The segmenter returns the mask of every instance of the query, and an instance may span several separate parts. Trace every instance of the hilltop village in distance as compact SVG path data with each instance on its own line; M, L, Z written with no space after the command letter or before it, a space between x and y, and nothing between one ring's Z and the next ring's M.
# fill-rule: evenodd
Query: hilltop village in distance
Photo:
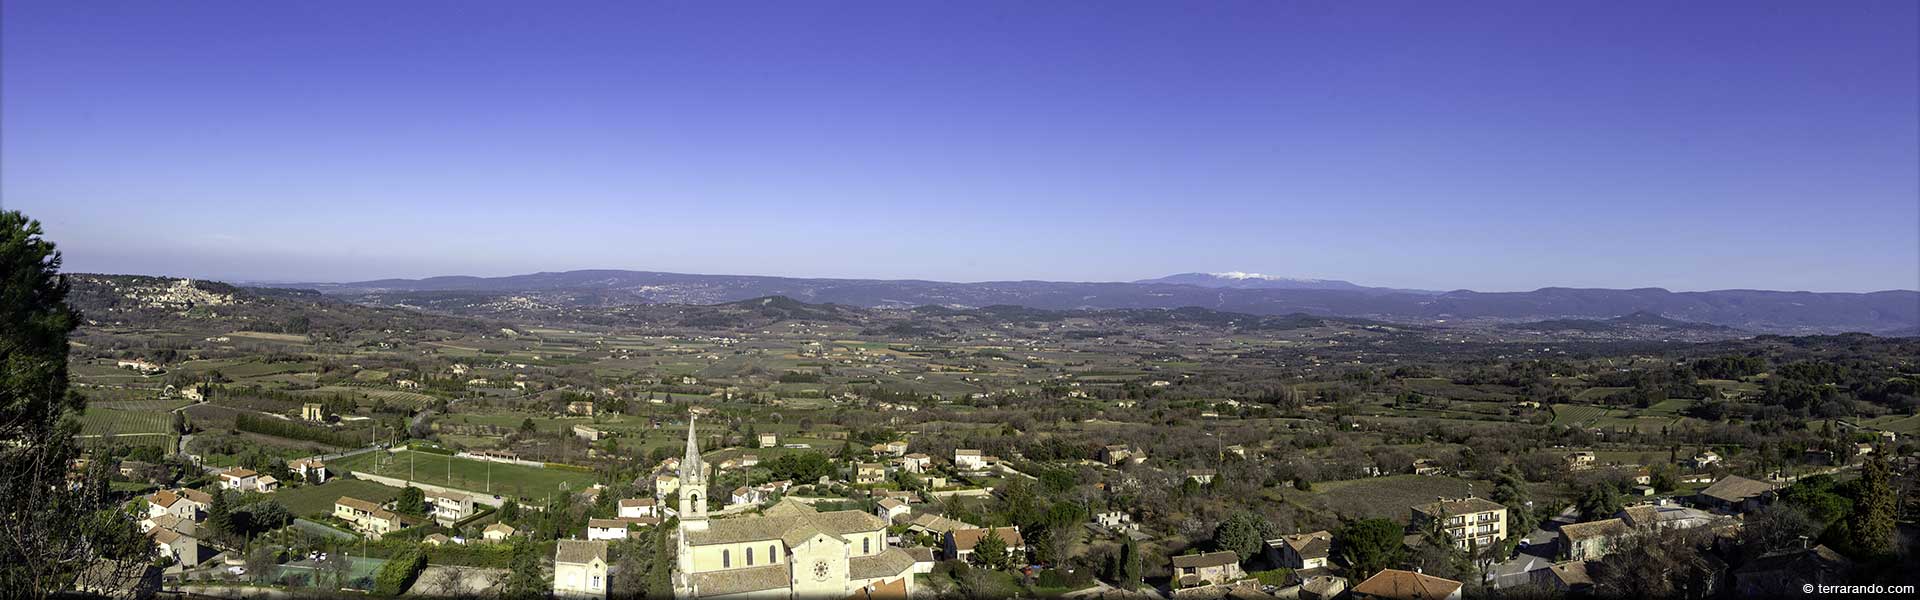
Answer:
M150 277L72 274L70 300L83 317L69 354L72 388L89 400L78 432L87 450L74 477L104 476L114 497L138 509L156 553L152 589L215 596L261 587L319 596L349 590L418 596L812 598L1074 597L1271 598L1742 597L1786 593L1805 584L1894 583L1912 555L1920 457L1920 339L1856 334L1781 336L1671 319L1649 312L1536 322L1413 323L1303 314L1255 315L1204 309L1046 310L1013 306L870 308L765 297L721 303L559 307L529 301L440 304L356 302L312 291Z

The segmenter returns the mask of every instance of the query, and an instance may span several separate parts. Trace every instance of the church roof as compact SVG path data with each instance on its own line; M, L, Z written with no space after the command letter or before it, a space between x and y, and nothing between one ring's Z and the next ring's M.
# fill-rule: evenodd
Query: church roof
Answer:
M697 573L692 575L693 583L701 596L715 596L787 588L791 586L792 568L784 563L771 565Z
M685 532L688 544L696 546L756 541L781 540L803 533L809 528L835 536L878 531L886 528L886 523L873 514L857 510L846 510L821 513L808 510L797 504L781 509L777 515L773 509L763 516L710 520L705 531L691 530Z

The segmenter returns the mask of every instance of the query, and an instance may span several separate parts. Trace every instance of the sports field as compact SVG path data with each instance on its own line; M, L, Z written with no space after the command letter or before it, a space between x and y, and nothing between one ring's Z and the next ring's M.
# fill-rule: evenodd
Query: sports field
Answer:
M408 450L395 453L370 452L334 461L328 466L343 470L358 471L478 492L527 498L543 498L548 492L581 491L596 482L595 474L559 469L531 467L482 461ZM381 464L376 471L375 464L377 457Z

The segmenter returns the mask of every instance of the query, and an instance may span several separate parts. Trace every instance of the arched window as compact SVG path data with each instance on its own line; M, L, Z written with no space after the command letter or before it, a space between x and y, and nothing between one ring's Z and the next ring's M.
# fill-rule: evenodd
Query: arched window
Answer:
M773 545L769 545L768 555L771 562L778 563L779 559L779 555L777 551L777 546Z
M862 542L862 555L871 554L871 537L863 537Z
M730 559L730 550L723 549L722 556L723 568L730 568L731 564Z
M753 566L755 561L754 560L754 552L752 548L748 547L745 554L746 562L746 566Z

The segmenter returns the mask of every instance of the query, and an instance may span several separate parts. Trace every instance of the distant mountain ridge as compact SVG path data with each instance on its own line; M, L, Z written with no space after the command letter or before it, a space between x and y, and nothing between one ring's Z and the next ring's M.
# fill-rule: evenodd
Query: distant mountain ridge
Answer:
M1640 313L1681 322L1728 326L1752 332L1794 334L1857 332L1882 333L1909 331L1920 325L1920 291L1900 290L1864 293L1831 293L1734 290L1675 292L1657 288L1621 289L1544 288L1527 292L1429 292L1367 287L1336 280L1294 280L1250 274L1185 274L1137 282L1068 282L1024 281L956 282L690 274L616 270L584 270L495 277L456 276L330 284L262 284L277 287L309 288L366 304L423 306L435 302L505 301L580 308L651 304L714 304L780 295L806 303L899 308L929 305L968 307L1010 305L1053 310L1198 307L1258 315L1304 314L1412 322L1447 320L1535 321L1559 319L1607 319Z

